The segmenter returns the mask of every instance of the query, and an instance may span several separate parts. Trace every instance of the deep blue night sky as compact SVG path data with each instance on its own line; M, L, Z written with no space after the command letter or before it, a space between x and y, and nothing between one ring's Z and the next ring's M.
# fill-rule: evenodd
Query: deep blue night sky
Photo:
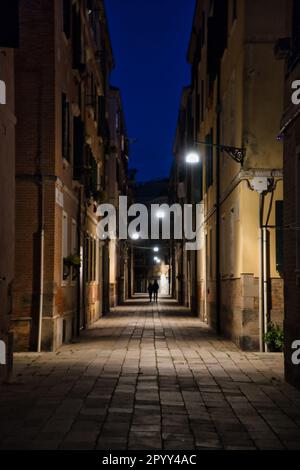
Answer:
M175 134L182 87L190 83L190 68L186 61L187 51L195 5L195 0L105 0L106 8L116 67L113 72L111 81L114 86L120 86L124 108L128 134L129 138L135 138L139 141L131 146L130 161L130 167L138 169L137 180L142 181L159 178L168 177L172 161L172 150Z

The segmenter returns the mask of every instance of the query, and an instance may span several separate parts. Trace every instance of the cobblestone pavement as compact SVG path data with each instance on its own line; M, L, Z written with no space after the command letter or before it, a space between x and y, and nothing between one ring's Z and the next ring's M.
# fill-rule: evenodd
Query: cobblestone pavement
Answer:
M135 299L116 309L83 334L78 342L63 347L56 353L32 353L16 354L14 383L0 387L0 449L166 449L300 449L300 393L283 381L283 359L281 354L243 353L229 341L217 338L204 324L168 299L150 306L146 299Z

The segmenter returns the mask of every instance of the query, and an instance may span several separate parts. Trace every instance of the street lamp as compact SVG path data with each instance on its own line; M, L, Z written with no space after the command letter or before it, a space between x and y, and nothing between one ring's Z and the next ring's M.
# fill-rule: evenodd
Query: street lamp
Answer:
M185 161L186 159L186 163L191 164L198 164L200 161L200 155L196 152L189 152L186 156Z
M235 161L243 166L244 161L246 154L246 149L237 147L223 145L219 144L215 144L201 141L195 141L195 144L203 145L209 147L213 147L218 148L222 152L224 152ZM185 158L186 163L191 164L196 164L200 162L200 155L196 151L188 152Z
M159 248L158 247L154 247L153 250L156 254L157 253L159 252Z

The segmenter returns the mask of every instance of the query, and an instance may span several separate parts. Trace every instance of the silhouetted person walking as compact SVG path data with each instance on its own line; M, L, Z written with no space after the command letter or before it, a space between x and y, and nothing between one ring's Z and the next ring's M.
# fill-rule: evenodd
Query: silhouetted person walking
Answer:
M157 302L158 300L158 295L159 285L157 281L158 280L155 280L153 286L154 302Z
M152 302L153 289L153 285L151 281L150 281L148 285L148 290L150 302Z

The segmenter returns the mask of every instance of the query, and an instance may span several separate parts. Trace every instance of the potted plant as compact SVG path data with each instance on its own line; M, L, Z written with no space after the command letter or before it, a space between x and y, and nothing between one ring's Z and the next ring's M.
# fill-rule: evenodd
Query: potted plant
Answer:
M270 352L281 352L283 351L284 341L284 333L282 328L278 325L272 322L271 321L268 325L267 332L264 336L264 340L267 345Z

